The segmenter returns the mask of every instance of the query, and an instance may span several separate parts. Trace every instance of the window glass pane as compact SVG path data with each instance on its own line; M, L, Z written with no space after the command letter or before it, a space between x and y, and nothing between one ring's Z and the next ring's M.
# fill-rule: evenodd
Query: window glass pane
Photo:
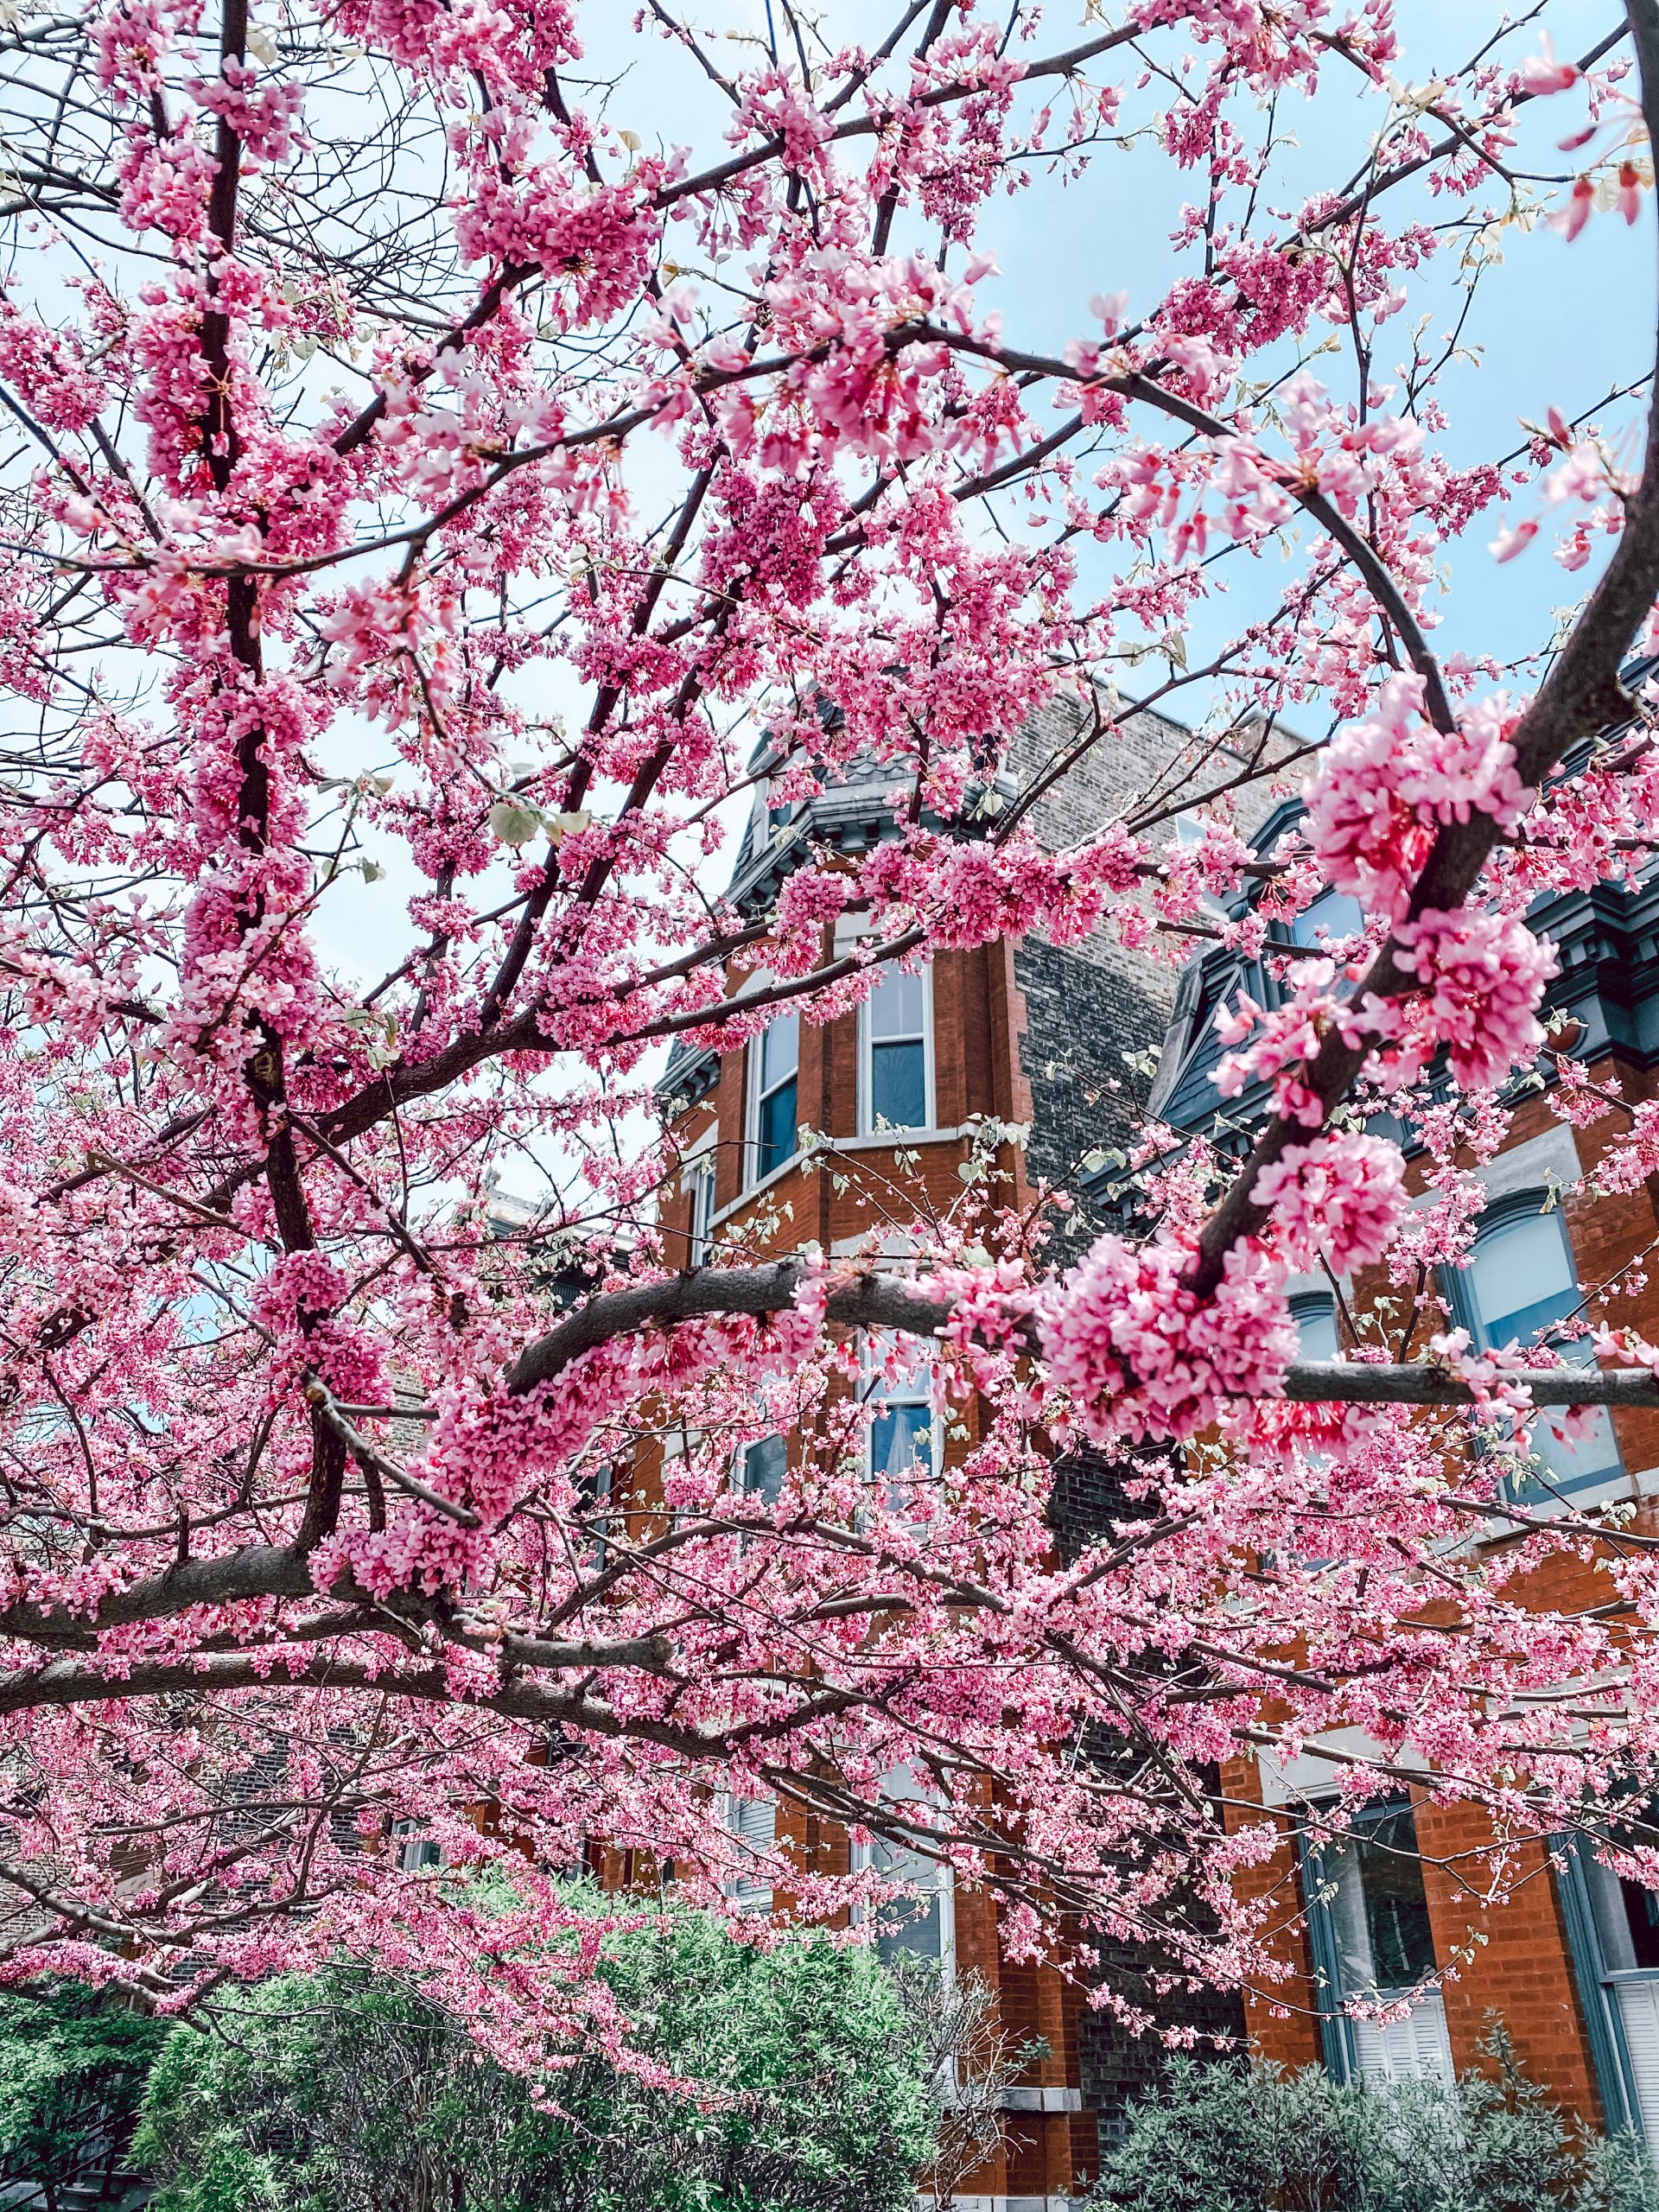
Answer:
M743 1459L741 1484L744 1494L774 1505L780 1496L787 1469L787 1445L782 1435L760 1440L746 1448Z
M1312 1298L1294 1301L1291 1313L1299 1334L1298 1357L1304 1361L1327 1362L1338 1360L1339 1353L1335 1304L1332 1299Z
M1351 1834L1325 1846L1319 1854L1319 1872L1332 1891L1329 1904L1344 1996L1364 1997L1410 1988L1434 1968L1434 1955L1421 1863L1417 1854L1414 1819L1408 1805L1375 1808L1358 1817Z
M922 1042L886 1043L876 1041L871 1048L872 1127L885 1125L904 1129L920 1129L926 1126L925 1051Z
M1621 1878L1619 1887L1636 1967L1646 1969L1659 1969L1659 1896L1632 1880Z
M1587 1843L1580 1846L1580 1857L1599 1937L1603 1968L1611 1974L1659 1971L1659 1895L1636 1881L1614 1874ZM1610 1824L1610 1840L1616 1844L1651 1847L1659 1840L1659 1806L1650 1803L1640 1813Z
M1569 1312L1578 1301L1573 1270L1559 1217L1539 1215L1515 1219L1478 1236L1466 1273L1483 1338L1491 1344L1500 1347L1517 1338L1524 1343L1538 1327Z
M785 1077L796 1072L798 1065L799 1015L791 1014L779 1016L763 1034L760 1047L760 1082L762 1091L769 1090Z
M871 1436L872 1475L877 1480L893 1484L931 1474L932 1468L932 1411L928 1403L900 1403L884 1402L874 1421Z
M697 1167L691 1182L690 1263L693 1267L706 1264L709 1254L715 1205L715 1170L711 1162Z
M906 973L887 967L869 1001L868 1019L873 1039L920 1038L925 1029L924 979L920 972Z
M603 1569L610 1525L608 1515L601 1511L613 1496L613 1473L609 1462L591 1462L578 1470L575 1479L577 1496L589 1514L594 1548L594 1564L596 1569Z
M921 1895L889 1900L876 1909L874 1948L885 1964L906 1955L938 1962L943 1955L944 1928L941 1868L934 1862L911 1848L874 1839L871 1849L871 1865L887 1878L910 1882Z
M1355 933L1363 925L1363 911L1359 902L1349 894L1327 890L1291 921L1292 941L1300 946L1313 946L1321 931L1326 938L1344 938Z
M757 1176L762 1178L794 1154L797 1148L797 1082L793 1077L763 1098L760 1104L757 1154Z
M1525 1347L1548 1325L1573 1313L1580 1301L1564 1225L1558 1213L1516 1217L1480 1235L1464 1276L1474 1310L1477 1336L1483 1344L1501 1348L1515 1342ZM1548 1480L1520 1483L1514 1493L1519 1501L1548 1500L1550 1489L1580 1486L1618 1471L1619 1459L1609 1415L1604 1408L1593 1413L1586 1433L1572 1442L1553 1432L1563 1413L1544 1408L1532 1427L1531 1448ZM1568 1341L1556 1347L1567 1361L1590 1364L1594 1356L1584 1341Z
M425 1871L442 1865L442 1847L434 1840L422 1835L418 1822L405 1818L393 1822L393 1834L397 1841L397 1863L402 1871L412 1872Z

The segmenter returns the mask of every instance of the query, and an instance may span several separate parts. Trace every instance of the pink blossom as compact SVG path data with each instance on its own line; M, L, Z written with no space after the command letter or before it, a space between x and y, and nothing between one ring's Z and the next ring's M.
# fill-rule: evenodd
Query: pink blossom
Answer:
M1288 1262L1299 1270L1308 1271L1323 1261L1336 1274L1377 1263L1386 1253L1403 1209L1402 1160L1398 1146L1365 1135L1326 1134L1305 1145L1291 1145L1258 1176L1252 1195L1256 1204L1273 1209L1276 1234Z

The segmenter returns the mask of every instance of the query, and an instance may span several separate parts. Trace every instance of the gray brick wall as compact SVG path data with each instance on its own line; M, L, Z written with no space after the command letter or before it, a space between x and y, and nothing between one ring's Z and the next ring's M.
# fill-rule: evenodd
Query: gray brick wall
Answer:
M1033 932L1017 945L1014 969L1028 1014L1020 1064L1032 1088L1033 1122L1027 1158L1033 1176L1071 1187L1080 1201L1053 1249L1062 1261L1082 1249L1105 1225L1076 1184L1077 1164L1093 1150L1121 1147L1135 1127L1150 1087L1150 1076L1127 1065L1135 1056L1157 1055L1169 1027L1180 968L1167 959L1126 950L1104 929L1078 947L1058 947ZM1175 817L1241 772L1260 744L1269 758L1283 754L1287 741L1276 737L1227 746L1144 708L1104 734L1046 791L1031 816L1036 833L1048 849L1063 850L1083 841L1119 816L1139 821L1157 811L1169 817L1148 832L1155 846L1175 834ZM1009 765L1026 786L1066 760L1090 719L1080 700L1052 702L1031 720L1016 741ZM1274 798L1265 779L1241 794L1237 816L1246 833L1269 810Z

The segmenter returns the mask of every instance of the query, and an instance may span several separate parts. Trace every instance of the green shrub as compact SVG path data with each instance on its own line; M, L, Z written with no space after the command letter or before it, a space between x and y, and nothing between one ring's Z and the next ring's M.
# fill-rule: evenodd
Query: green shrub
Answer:
M78 1983L53 1980L0 1989L0 2180L33 2183L48 2212L56 2212L64 2189L89 2171L96 2179L111 2152L119 2154L138 2104L148 2068L167 2032L165 2027L124 2005L119 1999Z
M1659 2176L1639 2139L1585 2139L1516 2066L1501 2031L1488 2041L1497 2071L1465 2075L1452 2091L1426 2081L1339 2087L1318 2068L1291 2074L1172 2061L1158 2092L1131 2108L1125 2139L1108 2159L1090 2204L1095 2212L1659 2212Z
M696 2099L647 2088L600 2058L584 2057L554 2079L558 2113L538 2112L524 2082L478 2056L462 2028L397 1982L348 1968L274 1980L234 1994L212 2030L176 2029L152 2072L136 2154L160 2182L155 2212L906 2212L933 2143L933 2106L901 2004L876 1961L819 1936L792 1936L766 1953L736 1943L708 1916L671 1912L659 1930L613 1942L604 1969L632 2021L635 2047L698 2083Z

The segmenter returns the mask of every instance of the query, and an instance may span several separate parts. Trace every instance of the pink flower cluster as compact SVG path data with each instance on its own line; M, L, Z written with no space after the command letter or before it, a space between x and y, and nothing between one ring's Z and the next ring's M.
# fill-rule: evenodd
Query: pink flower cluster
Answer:
M1402 1156L1398 1145L1362 1133L1325 1133L1306 1144L1288 1146L1277 1161L1260 1171L1251 1194L1255 1204L1273 1208L1276 1240L1290 1265L1299 1270L1311 1270L1323 1260L1336 1274L1376 1263L1386 1254L1405 1207Z
M239 137L245 156L254 162L275 166L292 160L305 143L299 124L304 104L304 87L297 82L262 83L258 68L232 55L223 59L219 77L195 83L192 89L200 106L221 118Z
M1529 1064L1545 1040L1537 1012L1545 986L1558 970L1555 951L1517 916L1464 909L1452 912L1431 911L1397 928L1399 966L1415 981L1414 993L1386 1004L1369 998L1362 1010L1376 1033L1388 1041L1387 1065L1392 1079L1409 1082L1444 1048L1457 1084L1479 1089L1503 1083L1515 1068Z
M1399 673L1382 683L1371 715L1330 742L1305 791L1306 834L1330 883L1391 920L1401 915L1439 826L1479 810L1512 828L1529 798L1520 783L1507 734L1514 718L1502 696L1468 709L1451 734L1435 728L1424 714L1422 678Z
M1227 1255L1223 1279L1212 1298L1201 1301L1186 1285L1194 1254L1186 1243L1159 1239L1137 1249L1115 1235L1099 1238L1081 1263L1043 1297L1038 1309L1046 1363L1054 1382L1068 1391L1085 1433L1095 1442L1160 1436L1185 1440L1222 1418L1233 1401L1276 1395L1297 1346L1297 1333L1285 1299L1283 1262L1255 1242L1236 1244Z

